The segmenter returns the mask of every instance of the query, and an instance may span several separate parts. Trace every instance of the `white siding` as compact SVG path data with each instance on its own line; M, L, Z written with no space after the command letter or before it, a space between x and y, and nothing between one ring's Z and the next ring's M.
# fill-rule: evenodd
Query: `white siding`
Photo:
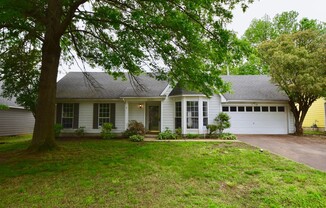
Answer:
M115 132L121 132L125 131L125 103L123 102L120 102L116 103L115 122L116 128L114 131Z
M167 97L166 98L166 99L161 102L161 131L163 131L167 128L168 128L173 131L175 131L175 123L174 119L175 115L175 102L173 98Z
M216 117L221 111L221 97L218 95L214 95L209 99L208 106L208 124L214 124L215 122L214 120Z
M100 133L102 129L93 129L93 107L94 103L92 102L80 102L79 105L79 127L85 127L85 132L88 133ZM104 103L116 103L115 111L115 123L116 129L113 130L113 132L118 133L122 132L125 130L124 115L124 110L125 106L123 102L112 102L109 101ZM72 129L66 129L61 132L65 133L72 133L76 130Z
M93 103L79 103L79 127L85 127L85 132L90 133L97 133L100 132L96 129L93 130Z
M32 113L26 110L22 109L10 109L6 110L0 110L0 136L12 135L29 134L33 132L34 124L35 121L33 116Z
M129 102L129 120L137 120L135 121L142 122L145 126L145 111L146 107L144 103L144 102L137 103L135 102ZM139 108L138 105L141 104L143 105L143 108Z
M288 123L289 127L288 125L289 132L290 134L295 132L295 121L293 113L292 113L289 108L288 106L289 111L288 112Z

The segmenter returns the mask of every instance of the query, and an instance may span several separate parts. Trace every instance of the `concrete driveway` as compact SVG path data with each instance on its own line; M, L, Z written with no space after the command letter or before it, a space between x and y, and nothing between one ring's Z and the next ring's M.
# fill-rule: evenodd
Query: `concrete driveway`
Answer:
M300 137L289 135L237 135L239 140L248 144L267 150L271 152L285 157L295 161L326 172L326 138L311 136Z

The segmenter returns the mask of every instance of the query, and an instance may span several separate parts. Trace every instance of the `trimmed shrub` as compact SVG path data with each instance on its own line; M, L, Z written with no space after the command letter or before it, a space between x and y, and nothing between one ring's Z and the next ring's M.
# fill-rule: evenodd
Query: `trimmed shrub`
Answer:
M54 129L55 137L59 137L63 128L64 127L60 124L54 124Z
M144 141L144 136L140 135L133 135L129 137L130 140L134 142L140 142Z
M84 131L85 127L79 127L79 128L75 130L75 134L80 137L83 137L85 134L85 129Z
M132 120L130 121L129 121L128 125L128 129L124 132L124 136L127 137L129 137L135 135L144 135L145 133L145 128L143 124L143 123L135 121L137 120Z
M199 138L199 135L197 134L188 134L187 133L186 138L191 139Z
M215 133L217 131L218 127L217 125L211 124L209 126L208 124L206 128L208 129L208 134L211 135Z
M164 132L160 132L158 136L158 139L161 140L170 140L168 139L172 140L177 139L177 134L175 134L170 130L167 128L166 129Z
M112 133L113 125L112 123L103 123L101 129L101 137L104 139L110 139L114 138L114 134Z
M182 137L182 129L181 128L177 128L175 131L177 136L177 139L182 139L183 135Z
M237 138L234 134L230 133L222 133L218 135L218 138L224 140L236 140Z
M217 124L217 128L220 134L224 132L222 131L227 128L230 128L231 124L230 123L230 119L229 115L223 112L219 113L217 117L214 119Z

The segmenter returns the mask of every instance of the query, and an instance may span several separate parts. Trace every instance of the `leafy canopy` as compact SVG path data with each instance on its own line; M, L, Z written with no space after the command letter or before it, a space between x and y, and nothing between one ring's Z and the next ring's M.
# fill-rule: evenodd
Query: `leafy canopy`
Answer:
M130 0L126 1L114 0L61 0L62 12L57 14L62 26L57 31L61 41L61 61L74 62L78 58L96 68L102 68L107 72L115 76L123 76L123 72L127 70L133 75L137 75L144 71L152 71L157 79L165 79L174 84L178 83L186 88L195 89L209 95L215 92L225 91L226 88L219 77L220 73L219 67L224 61L227 53L230 33L224 29L224 24L232 18L231 11L236 3L241 3L244 9L251 0L214 1L210 0L201 1L183 0L176 0L160 1L154 0L146 1ZM7 96L19 96L22 89L37 90L39 71L45 32L48 28L46 14L49 6L47 1L39 0L6 0L0 2L0 31L1 48L0 53L0 79L5 81ZM31 81L21 80L26 74ZM13 83L14 78L18 80L19 85Z
M296 121L297 133L302 134L302 123L309 108L314 101L320 97L326 97L326 35L320 32L312 30L306 30L290 34L281 35L280 37L274 40L263 42L259 47L259 52L264 62L268 64L272 81L283 91L287 94L290 100L289 102Z
M270 40L274 40L278 37L283 34L291 34L300 31L308 30L309 29L319 31L325 34L326 30L326 26L325 23L316 20L312 20L305 18L298 20L299 13L294 11L289 11L278 14L273 18L267 15L259 19L253 19L250 25L245 32L242 38L237 41L242 42L242 45L246 44L247 46L244 48L239 48L241 49L237 54L242 55L236 64L228 64L228 71L232 74L242 75L249 74L269 74L269 69L267 65L263 63L258 54L257 48L262 42ZM226 74L225 69L224 69L223 73Z

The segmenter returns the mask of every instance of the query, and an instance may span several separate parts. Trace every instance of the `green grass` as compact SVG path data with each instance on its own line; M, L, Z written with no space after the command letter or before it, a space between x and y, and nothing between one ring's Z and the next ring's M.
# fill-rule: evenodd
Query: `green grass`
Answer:
M24 138L9 142L10 139L0 139L5 144L0 144L0 207L169 207L326 207L326 173L321 172L271 154L265 151L262 153L256 149L242 143L166 142L149 142L135 143L125 140L87 140L61 141L57 142L63 149L41 154L29 154L22 150L27 147L28 143Z
M304 135L325 135L326 137L326 132L324 131L325 132L319 131L305 130L304 131Z

